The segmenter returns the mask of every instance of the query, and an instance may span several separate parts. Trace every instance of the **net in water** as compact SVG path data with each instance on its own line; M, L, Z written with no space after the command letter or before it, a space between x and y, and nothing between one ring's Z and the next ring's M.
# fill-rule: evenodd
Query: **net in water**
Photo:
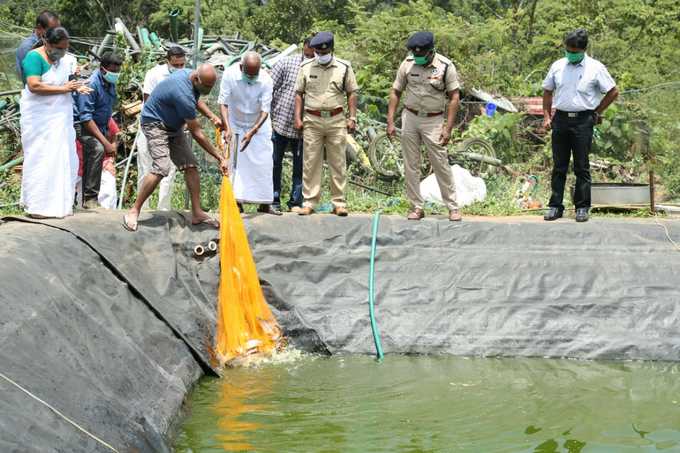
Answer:
M267 304L262 291L243 222L235 199L229 177L224 176L222 180L220 202L220 280L218 292L218 315L215 354L221 365L233 363L235 359L256 353L269 354L282 344L281 332L277 322Z

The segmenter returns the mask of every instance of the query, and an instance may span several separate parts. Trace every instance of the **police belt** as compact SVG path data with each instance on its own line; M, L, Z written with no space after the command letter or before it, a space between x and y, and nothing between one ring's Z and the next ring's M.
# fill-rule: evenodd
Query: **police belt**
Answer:
M593 116L594 112L594 110L587 110L576 112L570 112L558 110L556 110L555 115L556 116L564 117L569 118L581 118L586 117Z
M306 109L305 111L310 114L316 116L324 118L329 118L337 115L343 112L343 107L339 107L332 110L314 110Z
M420 111L406 107L405 108L405 109L417 116L420 117L432 117L441 115L445 112L442 111L436 112L428 112Z

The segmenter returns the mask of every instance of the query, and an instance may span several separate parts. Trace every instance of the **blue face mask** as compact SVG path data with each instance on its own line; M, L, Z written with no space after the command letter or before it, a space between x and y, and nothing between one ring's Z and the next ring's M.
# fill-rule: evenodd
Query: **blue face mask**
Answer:
M103 76L106 81L112 84L116 84L120 76L120 73L110 72L107 71Z
M252 85L256 83L258 79L258 77L257 75L253 76L249 76L248 74L244 73L242 73L242 80L247 83L247 84Z

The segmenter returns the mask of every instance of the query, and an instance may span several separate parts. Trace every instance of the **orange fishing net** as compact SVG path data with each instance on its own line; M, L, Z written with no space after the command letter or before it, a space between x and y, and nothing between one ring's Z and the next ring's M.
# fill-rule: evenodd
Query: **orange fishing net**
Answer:
M243 356L255 353L270 353L276 349L282 341L280 329L264 298L244 226L233 192L229 178L225 175L222 180L220 202L220 241L219 245L220 263L220 280L218 296L218 315L215 353L221 365ZM216 131L216 141L223 150L220 132Z

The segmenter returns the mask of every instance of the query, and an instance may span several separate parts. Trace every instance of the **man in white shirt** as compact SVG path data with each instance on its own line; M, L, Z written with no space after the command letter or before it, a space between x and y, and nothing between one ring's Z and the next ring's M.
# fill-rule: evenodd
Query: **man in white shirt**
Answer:
M166 63L158 64L146 73L143 86L143 100L146 101L155 87L172 73L176 70L185 68L186 59L184 50L179 47L172 47L168 49L166 56ZM148 144L146 138L140 128L136 138L137 143L138 185L138 193L145 175L150 172L152 165L152 159L148 149ZM169 175L162 179L159 185L159 194L157 210L170 210L173 184L176 173L176 167L171 164ZM143 209L148 209L148 199L144 204Z
M552 128L553 169L551 182L552 192L548 211L543 218L548 222L562 217L564 209L563 200L564 189L570 160L572 152L574 157L574 171L576 178L574 201L577 222L587 222L590 206L591 178L589 164L589 153L591 149L594 125L601 123L601 116L606 109L618 96L618 90L615 82L603 64L587 55L585 51L588 45L588 36L586 30L578 29L567 34L564 41L565 47L565 57L553 63L543 83L544 92L543 96L544 128ZM556 110L553 118L552 108Z
M261 58L259 54L251 51L246 53L239 64L235 64L225 70L222 79L218 101L222 119L222 126L227 144L231 142L230 169L235 197L242 211L242 203L259 204L258 212L281 215L281 210L272 206L273 198L273 145L271 140L272 132L271 121L269 115L272 98L273 84L271 77L261 69Z

